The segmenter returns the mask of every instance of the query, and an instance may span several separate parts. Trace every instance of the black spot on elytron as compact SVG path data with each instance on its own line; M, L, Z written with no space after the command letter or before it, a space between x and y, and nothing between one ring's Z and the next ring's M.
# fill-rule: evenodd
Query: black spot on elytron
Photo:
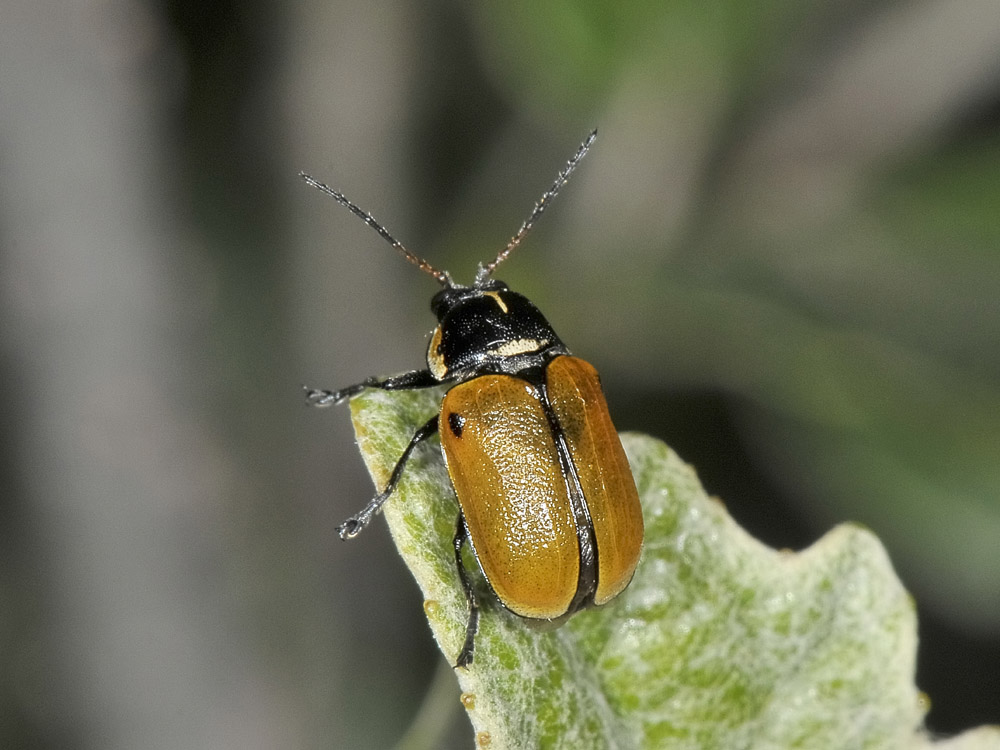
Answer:
M448 425L453 435L457 438L461 438L464 426L465 418L455 412L453 412L448 415Z

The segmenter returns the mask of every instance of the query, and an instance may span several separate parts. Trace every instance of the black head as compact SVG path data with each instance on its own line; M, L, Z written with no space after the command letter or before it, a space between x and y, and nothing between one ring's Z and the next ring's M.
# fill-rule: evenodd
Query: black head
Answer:
M471 287L456 285L449 285L438 292L432 297L430 305L433 313L440 323L453 307L465 301L488 292L499 292L508 291L509 287L503 281L487 278L482 282Z
M488 372L513 373L541 365L551 357L568 352L551 326L535 305L522 295L512 291L501 281L490 280L480 286L446 288L437 293L432 300L431 307L440 322L432 336L427 355L428 368L437 380L460 380Z

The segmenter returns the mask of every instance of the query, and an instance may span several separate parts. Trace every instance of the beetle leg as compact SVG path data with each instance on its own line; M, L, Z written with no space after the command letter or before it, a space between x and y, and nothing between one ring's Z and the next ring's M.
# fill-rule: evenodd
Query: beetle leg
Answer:
M307 404L316 407L324 407L339 403L362 392L369 388L377 388L385 390L404 390L431 387L441 384L428 370L417 370L382 379L371 377L360 383L352 385L336 391L313 389L304 386Z
M376 515L395 489L402 475L403 470L414 448L421 442L436 433L438 429L438 416L436 415L416 431L394 467L384 490L378 494L357 514L349 518L337 528L338 535L343 540L354 538L369 524L372 518Z
M465 641L456 662L455 667L466 667L473 662L474 640L478 629L479 609L472 583L465 566L462 555L462 548L468 537L468 532L463 515L459 513L456 531L453 542L457 565L460 579L469 609L469 616L467 624Z

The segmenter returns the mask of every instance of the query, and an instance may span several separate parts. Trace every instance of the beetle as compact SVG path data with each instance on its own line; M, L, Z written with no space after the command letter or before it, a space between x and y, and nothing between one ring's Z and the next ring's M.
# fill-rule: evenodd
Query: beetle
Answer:
M623 447L611 419L596 370L588 362L573 356L535 305L491 274L515 250L569 177L596 139L596 129L588 136L508 244L491 262L479 265L473 284L464 287L405 248L380 223L342 194L302 172L305 182L328 194L368 224L408 260L443 285L430 302L438 322L428 346L425 368L386 378L372 378L336 391L306 389L307 404L320 407L341 403L367 389L408 390L448 385L439 410L413 434L384 487L362 510L337 528L344 541L358 536L395 491L411 454L422 443L437 433L459 507L453 549L468 611L465 640L454 666L471 665L479 619L479 602L461 551L468 542L489 587L504 607L518 616L533 620L560 621L587 607L604 605L624 590L633 577L642 546L643 522L639 497Z

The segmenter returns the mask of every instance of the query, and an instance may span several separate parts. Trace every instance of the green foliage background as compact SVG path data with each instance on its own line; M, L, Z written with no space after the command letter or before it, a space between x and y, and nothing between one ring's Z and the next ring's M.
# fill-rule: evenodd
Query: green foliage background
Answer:
M843 521L863 522L881 539L921 618L918 685L931 695L930 727L945 733L1000 719L993 685L1000 668L1000 240L1000 24L993 0L559 2L193 2L131 0L66 8L53 0L11 0L0 28L0 316L0 365L7 385L0 459L0 563L2 744L15 747L244 747L390 747L408 728L438 663L417 590L379 522L350 546L339 544L334 527L371 496L346 415L300 409L300 384L333 387L421 365L434 284L401 262L368 228L296 179L304 168L369 208L403 242L464 281L506 241L586 133L598 126L600 139L564 193L500 276L538 303L568 345L601 371L617 425L665 440L746 528L772 546L803 548ZM453 746L472 741L452 687Z

